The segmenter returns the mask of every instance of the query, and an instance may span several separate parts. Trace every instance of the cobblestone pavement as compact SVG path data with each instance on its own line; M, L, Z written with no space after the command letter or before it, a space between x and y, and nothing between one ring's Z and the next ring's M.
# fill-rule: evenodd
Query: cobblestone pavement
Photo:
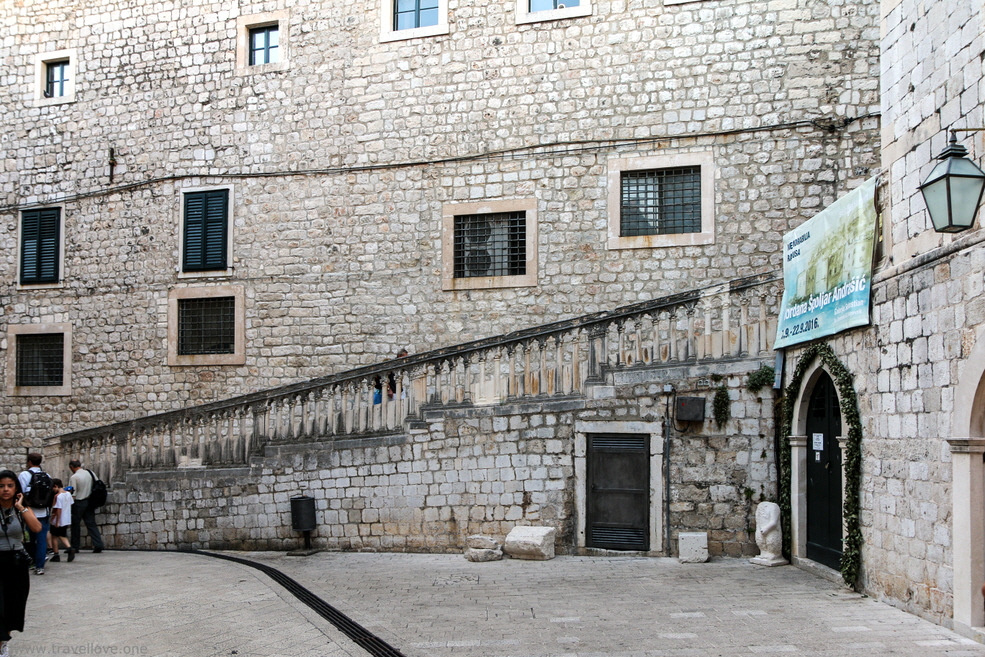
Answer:
M668 657L782 654L838 656L985 656L985 647L931 623L792 567L760 568L741 560L723 559L704 564L681 564L671 559L616 557L561 557L549 562L512 561L470 564L460 555L322 553L307 557L291 557L278 553L233 553L277 568L410 657ZM82 553L74 563L50 564L44 577L33 576L26 635L16 634L11 646L13 656L62 654L121 655L364 657L368 654L264 574L247 566L195 554L139 552Z

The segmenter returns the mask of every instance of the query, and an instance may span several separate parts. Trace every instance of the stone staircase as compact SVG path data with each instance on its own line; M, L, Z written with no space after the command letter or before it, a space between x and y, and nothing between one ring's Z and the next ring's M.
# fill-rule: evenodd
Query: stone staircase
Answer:
M80 458L108 482L120 481L129 473L189 468L243 466L269 446L403 432L421 423L425 412L586 396L592 387L612 382L615 377L636 372L635 379L660 379L659 374L645 375L648 370L770 357L780 292L775 276L754 276L618 308L410 356L265 391L53 437L45 441L45 457L60 472L71 458ZM394 390L375 396L378 383L392 382Z

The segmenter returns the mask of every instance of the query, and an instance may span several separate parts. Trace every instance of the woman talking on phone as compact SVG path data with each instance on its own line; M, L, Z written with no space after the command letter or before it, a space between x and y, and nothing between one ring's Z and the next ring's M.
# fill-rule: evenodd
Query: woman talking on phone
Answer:
M40 531L41 524L30 509L23 504L23 496L17 476L13 471L4 470L0 472L0 594L3 603L0 612L0 657L9 657L8 644L13 630L23 632L27 598L29 593L29 568L32 560L22 544L25 527L34 532Z

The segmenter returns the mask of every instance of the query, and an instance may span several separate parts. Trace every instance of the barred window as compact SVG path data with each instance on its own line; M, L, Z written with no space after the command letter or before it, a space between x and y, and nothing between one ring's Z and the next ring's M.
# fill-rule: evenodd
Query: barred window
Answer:
M526 275L526 211L498 213L462 215L454 216L454 278L462 278Z
M16 371L15 386L62 386L64 382L64 333L36 333L34 334L21 334L16 336Z
M178 355L235 354L235 297L225 297L191 298L178 300Z
M701 191L700 166L634 171L623 171L621 175L620 236L659 235L701 232Z

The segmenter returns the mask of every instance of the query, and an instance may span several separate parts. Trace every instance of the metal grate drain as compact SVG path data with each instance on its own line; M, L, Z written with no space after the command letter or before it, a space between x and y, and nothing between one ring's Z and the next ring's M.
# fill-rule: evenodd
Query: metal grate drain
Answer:
M401 652L364 628L360 625L290 577L270 566L234 556L197 550L187 550L186 552L227 560L260 570L333 625L358 645L366 650L374 657L405 657Z

